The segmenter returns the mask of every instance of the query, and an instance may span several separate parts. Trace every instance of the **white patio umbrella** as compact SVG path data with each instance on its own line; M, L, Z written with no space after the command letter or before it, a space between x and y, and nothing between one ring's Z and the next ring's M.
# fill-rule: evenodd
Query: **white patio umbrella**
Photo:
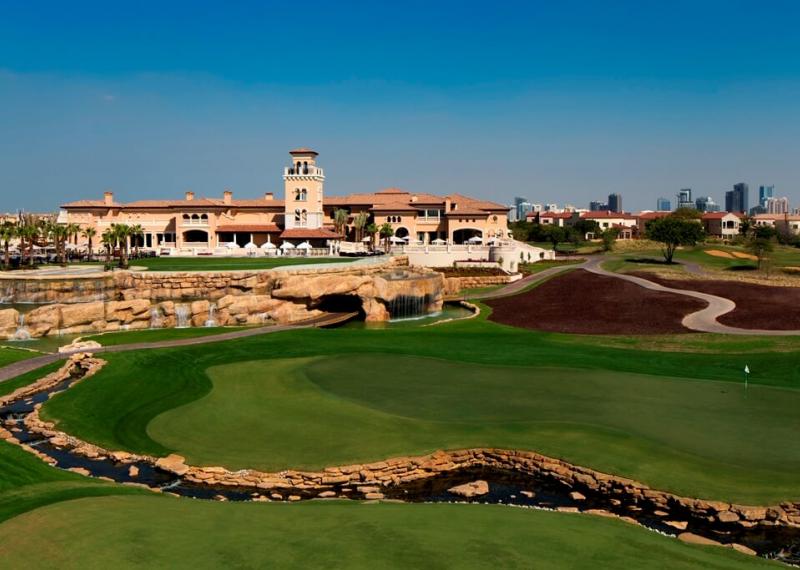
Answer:
M225 246L226 248L231 249L238 249L239 247L239 245L237 243L233 242L228 242Z
M480 243L484 240L479 236L475 236L473 237L468 239L467 242L470 243Z
M435 245L442 245L446 244L446 241L444 239L439 238L432 240L432 242L431 243Z
M281 244L280 248L284 250L294 249L296 247L291 243L286 241Z
M246 248L244 249L257 249L257 248L256 244L252 242L248 242L244 247Z
M309 242L305 241L307 242L302 242L301 244L297 245L297 249L301 249L308 250L312 249L312 247Z
M390 238L390 242L393 243L397 244L398 243L405 243L405 242L404 238L399 238L395 236L391 236Z
M262 250L263 249L276 249L276 245L269 241L267 241L260 246Z

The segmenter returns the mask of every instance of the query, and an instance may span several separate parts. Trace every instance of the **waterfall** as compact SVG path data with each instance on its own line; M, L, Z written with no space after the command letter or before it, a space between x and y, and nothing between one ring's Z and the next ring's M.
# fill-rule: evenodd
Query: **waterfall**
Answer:
M191 326L191 308L187 305L175 305L176 324L176 328L187 328Z
M31 335L29 331L25 325L25 314L19 313L18 328L9 340L14 341L26 341L31 339Z
M427 315L427 308L430 302L429 296L400 295L389 301L387 305L391 320L405 319L421 317Z
M205 327L217 327L217 322L215 316L217 307L216 303L211 303L209 307L208 317L204 324Z
M153 307L150 312L150 329L162 328L164 323L163 315L158 307Z

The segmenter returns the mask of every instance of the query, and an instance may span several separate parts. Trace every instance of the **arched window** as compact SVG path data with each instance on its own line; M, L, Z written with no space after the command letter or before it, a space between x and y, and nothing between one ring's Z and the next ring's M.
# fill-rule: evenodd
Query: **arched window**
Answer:
M303 209L301 213L301 225L305 226L307 223L307 210Z
M189 220L190 218L191 217L187 214L183 214L182 219L185 220Z
M304 161L303 164L303 174L308 174L308 166L307 162Z
M201 220L206 221L208 220L208 215L206 214L202 214L200 217Z
M296 188L294 191L294 197L295 201L299 201L300 199L300 189Z
M296 224L299 224L301 221L301 214L300 209L296 209L294 213L294 220Z
M402 217L400 216L398 216L396 220L399 224L402 220Z
M192 221L197 221L199 220L199 216L196 214L191 214L193 215L191 217Z
M300 192L300 200L302 201L306 201L307 199L307 189L302 189Z

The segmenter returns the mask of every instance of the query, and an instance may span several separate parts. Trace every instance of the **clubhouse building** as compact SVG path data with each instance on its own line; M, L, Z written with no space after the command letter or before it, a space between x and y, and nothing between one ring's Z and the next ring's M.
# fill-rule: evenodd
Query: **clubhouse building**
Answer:
M395 242L420 245L482 243L509 238L506 206L457 194L438 196L391 188L371 193L326 198L323 191L325 177L323 169L317 165L317 152L307 148L290 150L291 164L283 170L284 190L280 198L271 191L256 199L235 199L231 191L225 190L220 198L197 197L190 190L179 200L146 200L118 203L110 190L100 200L79 200L62 205L59 221L95 229L98 237L114 223L141 227L142 233L136 240L140 247L168 254L214 254L239 249L289 249L299 245L318 251L338 251L345 241L356 245L381 238L367 231L371 223L378 227L387 223L393 228ZM86 238L80 237L78 244L85 244Z

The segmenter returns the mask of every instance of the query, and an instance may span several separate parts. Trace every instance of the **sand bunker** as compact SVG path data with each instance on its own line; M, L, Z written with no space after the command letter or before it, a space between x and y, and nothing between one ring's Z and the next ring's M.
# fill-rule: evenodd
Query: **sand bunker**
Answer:
M717 250L705 250L705 253L712 256L717 257L723 258L734 259L734 257L731 253L723 251Z

